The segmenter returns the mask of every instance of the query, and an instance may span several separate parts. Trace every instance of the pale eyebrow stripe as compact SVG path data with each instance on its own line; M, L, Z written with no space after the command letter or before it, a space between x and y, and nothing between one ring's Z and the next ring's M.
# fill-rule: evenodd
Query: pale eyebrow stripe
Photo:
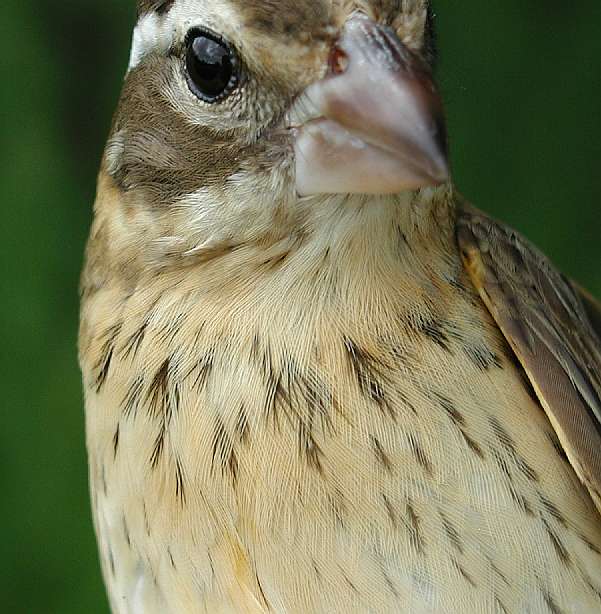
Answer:
M139 11L139 17L133 33L128 72L137 66L146 55L152 52L166 53L172 45L177 27L178 19L182 20L175 9L178 0L145 0L138 3ZM188 3L179 0L180 9Z
M219 30L221 25L226 24L233 30L240 29L240 12L233 3L240 0L173 0L165 4L158 5L157 9L149 12L142 12L134 29L128 68L128 72L137 67L145 56L153 52L162 54L166 54L173 45L177 37L182 35L190 26L204 24Z
M128 66L128 71L130 71L138 65L145 55L153 51L167 51L171 45L172 39L172 28L163 23L161 17L155 12L150 12L143 15L138 21L133 33L132 44Z

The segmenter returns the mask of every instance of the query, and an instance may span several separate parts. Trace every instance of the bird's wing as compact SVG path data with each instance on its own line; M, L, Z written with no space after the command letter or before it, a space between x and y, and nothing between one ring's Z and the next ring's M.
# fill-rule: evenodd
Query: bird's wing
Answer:
M481 297L521 363L575 471L590 493L597 507L601 513L601 308L594 298L578 287L555 269L545 256L514 231L468 206L462 206L458 213L457 237L464 264Z

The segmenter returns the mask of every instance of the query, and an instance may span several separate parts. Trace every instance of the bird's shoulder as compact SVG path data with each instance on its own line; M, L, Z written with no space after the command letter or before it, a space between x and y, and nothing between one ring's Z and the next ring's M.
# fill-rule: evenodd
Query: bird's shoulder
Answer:
M461 255L472 282L522 365L574 469L589 491L597 506L601 509L601 331L601 310L594 298L557 270L545 256L517 232L468 205L458 206L457 237Z

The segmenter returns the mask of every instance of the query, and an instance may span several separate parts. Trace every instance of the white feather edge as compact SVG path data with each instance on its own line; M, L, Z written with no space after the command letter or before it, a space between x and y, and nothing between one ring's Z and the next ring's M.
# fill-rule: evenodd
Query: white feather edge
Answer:
M166 53L175 41L184 38L186 32L192 27L203 25L219 32L226 30L230 32L239 27L239 16L227 0L177 0L167 14L161 15L153 12L142 15L134 29L128 68L128 72L135 68L147 54L154 52Z

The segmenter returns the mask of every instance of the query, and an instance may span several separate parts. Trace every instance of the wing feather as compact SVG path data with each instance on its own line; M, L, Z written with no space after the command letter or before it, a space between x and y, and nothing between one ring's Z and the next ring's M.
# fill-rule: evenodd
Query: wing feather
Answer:
M595 299L556 270L544 255L514 231L466 205L458 211L457 236L464 264L481 297L521 363L576 473L588 489L597 507L601 513L601 309Z
M601 304L586 290L575 284L573 284L581 299L586 312L593 327L599 338L601 338Z

